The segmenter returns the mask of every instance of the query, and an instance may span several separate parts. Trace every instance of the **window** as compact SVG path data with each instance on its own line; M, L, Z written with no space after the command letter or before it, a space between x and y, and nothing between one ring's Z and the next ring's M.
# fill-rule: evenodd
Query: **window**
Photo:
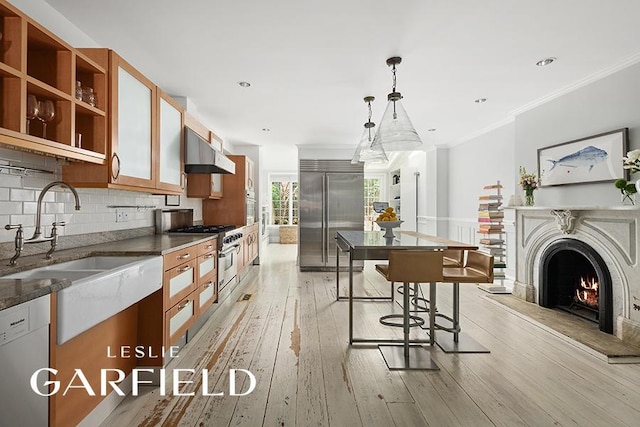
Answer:
M299 197L298 184L296 181L282 180L271 182L271 206L272 212L271 217L273 225L297 225L299 212Z
M381 201L381 180L378 178L364 178L364 219L365 231L369 231L373 230L373 223L378 215L373 209L373 201Z

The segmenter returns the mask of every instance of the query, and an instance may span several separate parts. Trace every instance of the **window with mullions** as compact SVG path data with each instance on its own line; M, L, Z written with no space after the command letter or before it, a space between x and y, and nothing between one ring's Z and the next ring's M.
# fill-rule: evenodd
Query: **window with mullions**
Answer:
M365 231L369 231L373 230L373 223L378 215L373 209L373 202L381 201L381 181L377 178L364 178L364 219Z
M297 225L299 216L299 198L298 183L294 181L271 181L271 202L272 216L271 214L272 225Z

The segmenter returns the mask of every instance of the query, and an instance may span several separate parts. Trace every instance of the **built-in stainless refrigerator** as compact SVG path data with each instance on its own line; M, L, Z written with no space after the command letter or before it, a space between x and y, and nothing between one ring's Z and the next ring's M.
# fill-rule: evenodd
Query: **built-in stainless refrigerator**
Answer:
M350 160L315 160L299 159L299 252L298 263L301 271L335 271L336 263L336 246L335 235L337 230L364 230L364 175L363 164L351 164ZM341 254L340 265L346 268L348 260L346 254ZM362 269L363 261L356 261L354 267Z

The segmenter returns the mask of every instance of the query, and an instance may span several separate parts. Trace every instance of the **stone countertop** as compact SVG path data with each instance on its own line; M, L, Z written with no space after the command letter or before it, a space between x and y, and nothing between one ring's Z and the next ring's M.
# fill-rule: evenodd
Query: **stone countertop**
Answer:
M48 260L44 259L44 254L33 255L19 258L17 266L8 266L9 259L0 260L0 276L6 275L45 266L93 256L129 256L162 255L200 243L215 237L217 234L180 234L176 235L163 234L161 235L153 235L81 247L54 252L52 259ZM0 278L0 310L13 306L62 289L71 285L71 281L66 279L4 279Z

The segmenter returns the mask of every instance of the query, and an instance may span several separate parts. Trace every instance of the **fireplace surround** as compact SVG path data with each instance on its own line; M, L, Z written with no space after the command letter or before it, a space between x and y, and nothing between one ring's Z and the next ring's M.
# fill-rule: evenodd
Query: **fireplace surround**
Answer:
M612 208L590 207L516 207L515 224L516 235L514 296L543 305L549 305L548 294L543 287L551 266L551 274L566 274L548 263L553 263L554 255L563 251L577 252L592 265L600 283L598 310L599 329L614 334L624 341L640 345L640 268L639 264L640 220L640 208L621 206ZM560 264L580 262L570 258Z
M550 308L558 308L598 324L600 330L609 334L613 333L612 293L611 278L608 267L598 252L582 241L569 238L562 238L555 241L546 248L541 257L538 297L539 305Z

